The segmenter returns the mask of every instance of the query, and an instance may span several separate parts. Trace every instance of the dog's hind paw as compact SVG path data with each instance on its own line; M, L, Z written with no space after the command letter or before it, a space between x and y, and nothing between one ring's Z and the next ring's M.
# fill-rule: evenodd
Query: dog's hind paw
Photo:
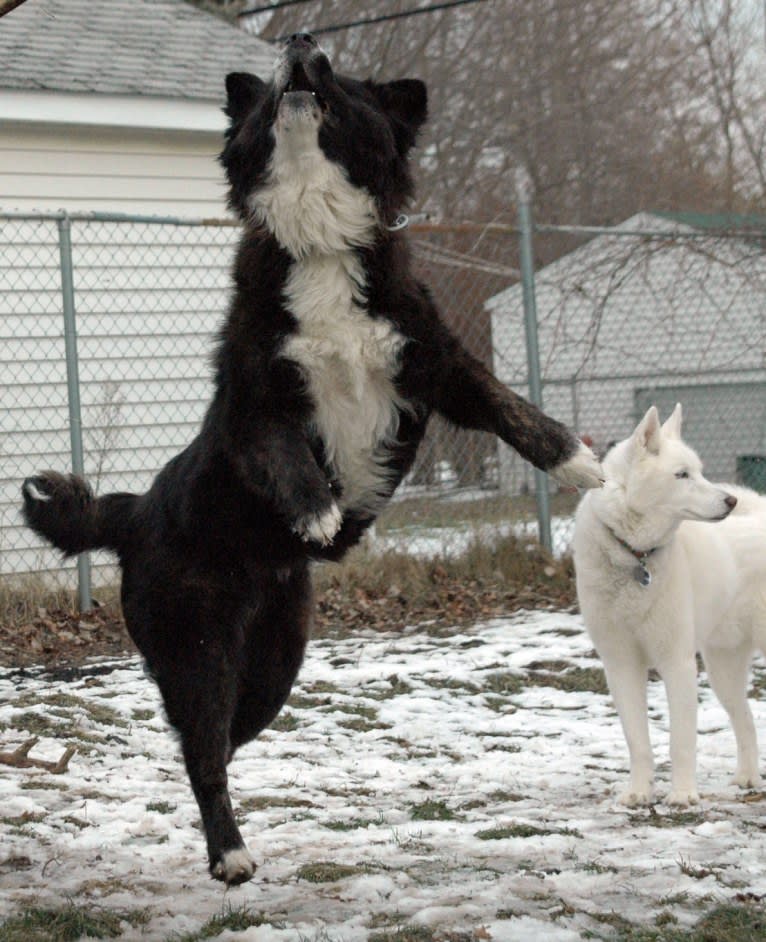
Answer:
M321 514L303 516L297 521L294 528L295 532L306 542L316 542L323 546L331 544L343 521L343 515L338 505L334 503L330 509Z
M238 885L251 879L255 871L255 865L246 848L241 847L236 849L227 851L221 857L211 868L211 874L215 879L223 881L228 886Z
M595 488L603 486L605 479L605 475L600 463L589 447L581 442L574 454L561 464L550 470L550 474L562 485L589 488Z

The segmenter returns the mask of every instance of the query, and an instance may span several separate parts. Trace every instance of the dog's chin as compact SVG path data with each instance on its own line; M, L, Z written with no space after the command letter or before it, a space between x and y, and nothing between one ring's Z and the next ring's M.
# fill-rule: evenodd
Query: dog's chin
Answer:
M730 515L732 508L726 508L723 512L717 515L713 515L701 514L696 512L690 511L684 515L684 519L693 522L719 522L725 519Z

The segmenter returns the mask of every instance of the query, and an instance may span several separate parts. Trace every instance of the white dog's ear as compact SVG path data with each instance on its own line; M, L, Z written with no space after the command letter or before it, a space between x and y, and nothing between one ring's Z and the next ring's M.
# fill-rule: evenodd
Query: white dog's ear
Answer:
M676 405L671 415L662 426L663 433L668 437L677 439L681 439L682 417L682 406L679 401Z
M659 451L660 444L661 428L659 414L655 406L652 405L634 431L632 438L633 443L641 449L656 455Z

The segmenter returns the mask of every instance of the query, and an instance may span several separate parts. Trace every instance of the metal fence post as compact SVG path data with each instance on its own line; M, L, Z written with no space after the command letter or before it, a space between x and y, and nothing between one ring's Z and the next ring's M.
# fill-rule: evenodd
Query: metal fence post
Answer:
M76 321L70 218L66 214L58 220L65 350L66 359L67 389L72 471L80 475L84 475L84 465L77 342ZM88 553L81 553L77 559L78 583L78 603L80 611L89 611L92 606L90 557Z
M516 187L520 236L520 253L528 374L529 399L542 410L542 389L538 340L532 238L533 226L532 197L533 189L530 175L525 168L518 168L516 175ZM534 474L539 540L546 550L552 553L551 518L547 474L535 467Z

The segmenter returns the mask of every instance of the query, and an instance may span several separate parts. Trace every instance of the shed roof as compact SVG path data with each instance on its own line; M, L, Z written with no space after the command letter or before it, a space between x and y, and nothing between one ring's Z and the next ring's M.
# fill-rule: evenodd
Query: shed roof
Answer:
M221 101L226 73L233 70L247 70L263 76L270 74L274 57L272 46L183 0L29 0L0 20L0 89L64 91L165 97L194 100Z

